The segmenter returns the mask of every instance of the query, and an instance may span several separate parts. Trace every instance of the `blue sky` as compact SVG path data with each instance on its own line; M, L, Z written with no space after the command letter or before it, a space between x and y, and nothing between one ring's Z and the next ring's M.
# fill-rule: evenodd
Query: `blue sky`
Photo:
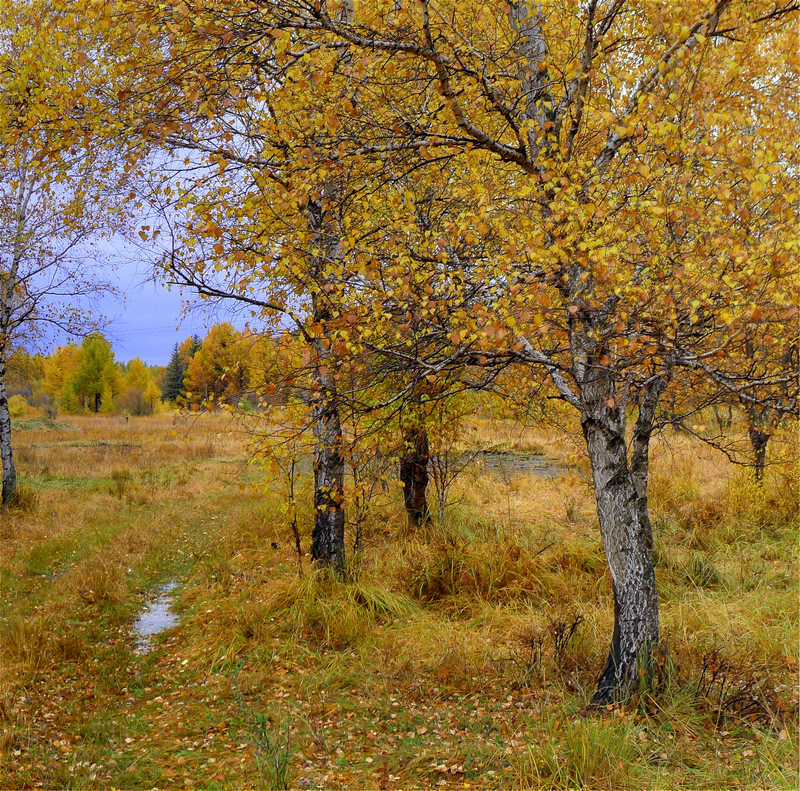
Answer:
M168 362L174 344L195 333L203 337L212 324L233 319L220 308L196 307L187 314L184 309L184 302L188 300L197 305L190 292L181 293L154 281L149 265L127 261L117 261L115 265L113 281L119 293L115 296L104 296L96 307L97 312L106 317L107 323L103 329L104 334L112 343L116 359L123 362L139 356L145 363L164 365ZM236 325L242 324L233 320Z
M137 356L150 364L167 364L174 343L196 332L201 335L205 334L205 322L202 315L191 314L183 317L183 296L176 290L171 290L153 281L147 266L135 263L117 263L114 282L119 294L103 297L96 308L108 320L103 332L113 345L116 358L125 361Z

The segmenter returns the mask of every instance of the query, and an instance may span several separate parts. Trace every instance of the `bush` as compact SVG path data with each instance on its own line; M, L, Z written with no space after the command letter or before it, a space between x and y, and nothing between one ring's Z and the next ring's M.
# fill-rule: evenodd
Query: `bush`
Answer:
M8 399L8 407L11 418L19 418L26 417L30 411L31 407L25 398L21 395L15 394Z
M138 387L129 387L120 395L117 404L119 410L134 416L145 416L154 414L155 402L148 398L144 390Z

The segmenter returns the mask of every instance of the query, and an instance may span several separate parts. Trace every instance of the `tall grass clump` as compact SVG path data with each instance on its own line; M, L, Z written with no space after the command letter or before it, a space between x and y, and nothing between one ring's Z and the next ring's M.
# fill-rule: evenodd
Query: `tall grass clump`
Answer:
M566 722L553 719L545 723L546 731L538 735L514 762L520 788L575 789L621 789L629 784L631 768L640 760L636 726L630 719L593 718L573 720Z
M538 598L542 588L541 578L542 569L528 540L513 530L461 518L435 527L429 535L410 539L400 546L393 572L409 595L422 602L435 602L450 598L469 599L487 602L504 602L526 597Z
M486 604L508 604L521 601L541 601L563 596L572 599L595 584L598 574L602 574L605 565L598 543L587 542L582 536L572 536L534 529L523 523L517 527L504 523L480 521L465 516L435 527L428 535L409 539L399 546L391 572L410 595L419 601L430 604L440 602L459 612L467 612Z
M293 635L308 638L318 645L333 648L342 648L368 638L375 626L403 618L418 610L418 606L406 595L374 582L361 580L340 580L327 569L320 569L302 577L281 580L271 589L266 610Z

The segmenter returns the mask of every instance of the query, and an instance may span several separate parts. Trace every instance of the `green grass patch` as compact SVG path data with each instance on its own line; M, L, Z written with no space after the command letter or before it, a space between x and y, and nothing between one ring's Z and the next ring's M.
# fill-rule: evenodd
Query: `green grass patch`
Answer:
M29 419L18 419L12 420L12 431L18 431L22 432L33 431L74 431L79 430L74 426L48 418L31 418Z

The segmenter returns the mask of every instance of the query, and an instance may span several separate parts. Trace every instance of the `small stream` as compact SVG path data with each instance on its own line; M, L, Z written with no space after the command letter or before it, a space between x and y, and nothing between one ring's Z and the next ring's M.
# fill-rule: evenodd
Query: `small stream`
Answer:
M152 649L152 637L177 625L179 621L178 616L171 609L174 602L173 591L178 587L178 583L173 581L162 586L156 591L157 597L150 601L146 608L139 616L133 626L133 630L136 637L136 654L148 654Z

